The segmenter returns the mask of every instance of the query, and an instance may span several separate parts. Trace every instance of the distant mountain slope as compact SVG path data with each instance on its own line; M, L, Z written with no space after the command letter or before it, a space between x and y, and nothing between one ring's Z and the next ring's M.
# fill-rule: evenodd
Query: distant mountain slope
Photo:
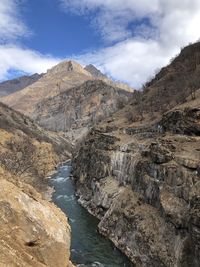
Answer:
M76 130L80 130L84 128L89 128L101 120L106 118L116 111L124 106L128 101L132 94L124 90L117 88L111 86L104 82L100 80L95 80L91 81L88 81L77 87L75 87L64 92L57 96L51 98L45 99L37 105L33 115L32 116L38 123L47 129L54 130L65 131Z
M23 89L28 86L29 86L34 83L38 80L44 75L42 74L34 74L30 76L24 76L14 79L2 82L1 84L0 82L0 97L5 96L6 96L15 92Z
M64 61L47 71L47 73L43 75L43 77L31 85L17 92L5 97L1 98L2 102L25 114L29 115L34 111L35 107L38 103L46 98L51 97L57 95L61 92L78 85L88 80L93 79L92 75L88 72L79 64L73 61Z
M128 85L128 84L116 81L114 81L111 79L110 79L94 66L95 65L90 64L86 66L85 69L86 70L90 73L92 74L92 76L97 78L98 79L102 80L108 84L114 87L117 87L121 89L125 90L129 92L133 92L134 90L133 88Z
M93 66L91 65L85 68L81 66L81 65L74 61L63 61L49 70L39 79L35 82L23 89L1 98L1 101L19 111L27 115L31 115L34 111L36 105L45 99L56 96L62 92L74 87L82 84L86 81L91 80L95 80L99 79L104 81L112 86L118 87L124 90L129 91L134 91L126 85L116 83L109 79Z
M94 65L90 64L88 65L83 69L87 70L90 74L91 73L93 77L100 78L107 78L107 76L101 73L101 71L97 69Z

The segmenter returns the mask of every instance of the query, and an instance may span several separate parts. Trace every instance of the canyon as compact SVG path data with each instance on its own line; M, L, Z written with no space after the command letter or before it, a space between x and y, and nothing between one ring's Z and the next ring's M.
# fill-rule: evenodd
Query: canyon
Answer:
M58 163L68 159L72 160L72 170L78 202L99 220L98 228L100 233L110 239L132 262L135 267L198 267L200 263L200 93L200 44L199 42L182 49L179 55L167 66L159 71L153 79L145 84L143 90L135 91L110 80L92 65L84 67L73 61L64 61L50 70L34 83L0 99L12 108L1 103L0 115L1 153L2 186L7 189L0 195L4 219L9 222L2 230L6 237L1 246L7 245L8 250L2 253L4 262L11 246L14 255L19 250L22 256L21 266L29 266L31 257L34 266L71 266L70 257L70 228L66 218L62 212L46 199L46 183L45 179ZM27 156L32 150L37 157L30 169L23 171L23 175L19 175L18 169L13 169L13 153L25 161L22 151L18 151L19 145ZM58 262L51 256L55 253L59 253ZM36 228L29 228L32 226L26 221L33 221ZM11 264L13 258L8 258L9 261L1 264ZM40 153L47 162L38 162L41 158ZM32 149L24 147L22 140ZM4 161L5 153L11 156ZM12 197L11 191L15 192L16 198ZM44 219L45 212L50 214ZM27 229L30 236L25 235ZM10 226L14 231L9 232ZM42 239L38 238L41 233Z

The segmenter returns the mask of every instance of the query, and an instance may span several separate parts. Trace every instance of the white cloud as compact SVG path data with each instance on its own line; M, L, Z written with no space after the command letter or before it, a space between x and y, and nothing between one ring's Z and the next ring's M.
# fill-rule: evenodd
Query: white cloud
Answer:
M19 4L20 4L19 0L1 0L0 3L0 43L5 42L13 40L17 39L15 38L26 36L30 34L30 32L26 26L22 21L20 17L19 10Z
M6 79L8 77L9 71L10 69L19 70L30 74L38 72L39 73L46 72L46 70L52 67L57 64L60 60L48 55L43 55L35 51L29 50L30 49L25 49L19 46L5 45L0 45L0 80Z
M22 3L23 5L23 0L1 0L0 3L0 80L4 80L8 78L10 70L14 70L23 72L31 74L37 72L39 73L46 72L47 69L50 68L59 62L59 59L53 57L48 55L43 55L37 52L23 47L18 44L19 39L22 37L26 37L30 35L30 31L23 22L20 13L20 8Z
M200 24L200 0L194 0L128 0L124 1L118 0L61 0L62 6L66 12L74 12L81 15L87 15L91 12L95 11L96 15L95 21L90 21L101 34L107 45L110 44L108 47L85 55L76 57L86 63L92 62L116 79L127 81L134 86L139 87L149 76L153 75L156 69L163 66L168 63L170 58L176 54L179 50L190 42L194 42L198 40L200 36L199 26Z

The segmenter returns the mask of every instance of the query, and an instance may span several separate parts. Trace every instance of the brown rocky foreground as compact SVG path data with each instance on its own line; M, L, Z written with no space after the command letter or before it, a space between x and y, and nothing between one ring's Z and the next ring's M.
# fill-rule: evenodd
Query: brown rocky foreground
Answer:
M46 132L39 127L26 117L16 112L4 105L0 104L0 219L0 266L3 267L46 267L44 266L53 267L72 267L70 260L70 249L71 231L66 216L56 206L45 199L47 188L47 184L45 177L51 173L60 161L69 157L67 150L69 146L68 142L59 136Z

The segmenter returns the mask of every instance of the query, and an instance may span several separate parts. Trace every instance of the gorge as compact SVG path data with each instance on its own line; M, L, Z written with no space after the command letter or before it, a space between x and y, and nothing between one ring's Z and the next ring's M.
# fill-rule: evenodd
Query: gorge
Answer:
M2 216L7 224L2 223L2 239L0 243L1 251L0 263L10 266L66 266L70 267L74 265L93 267L100 266L109 267L128 266L145 267L199 267L200 261L200 81L200 42L185 47L181 52L168 66L164 68L149 82L145 85L142 91L136 91L111 81L92 66L83 67L74 61L63 61L26 87L7 95L3 86L3 96L0 100L6 104L0 104L1 158L0 181L4 190L1 194ZM68 165L61 165L49 181L45 180L59 163L71 159L72 168ZM59 209L47 199L47 183L55 188L52 199ZM21 259L17 261L17 251L20 251ZM70 257L71 228L72 232L71 256ZM14 253L16 264L11 261ZM24 164L31 165L28 169L24 168ZM11 197L11 191L15 192L15 197ZM44 219L47 211L49 219ZM64 214L69 217L69 224ZM121 251L114 249L113 244ZM120 253L123 252L129 260ZM58 257L51 256L58 253Z

